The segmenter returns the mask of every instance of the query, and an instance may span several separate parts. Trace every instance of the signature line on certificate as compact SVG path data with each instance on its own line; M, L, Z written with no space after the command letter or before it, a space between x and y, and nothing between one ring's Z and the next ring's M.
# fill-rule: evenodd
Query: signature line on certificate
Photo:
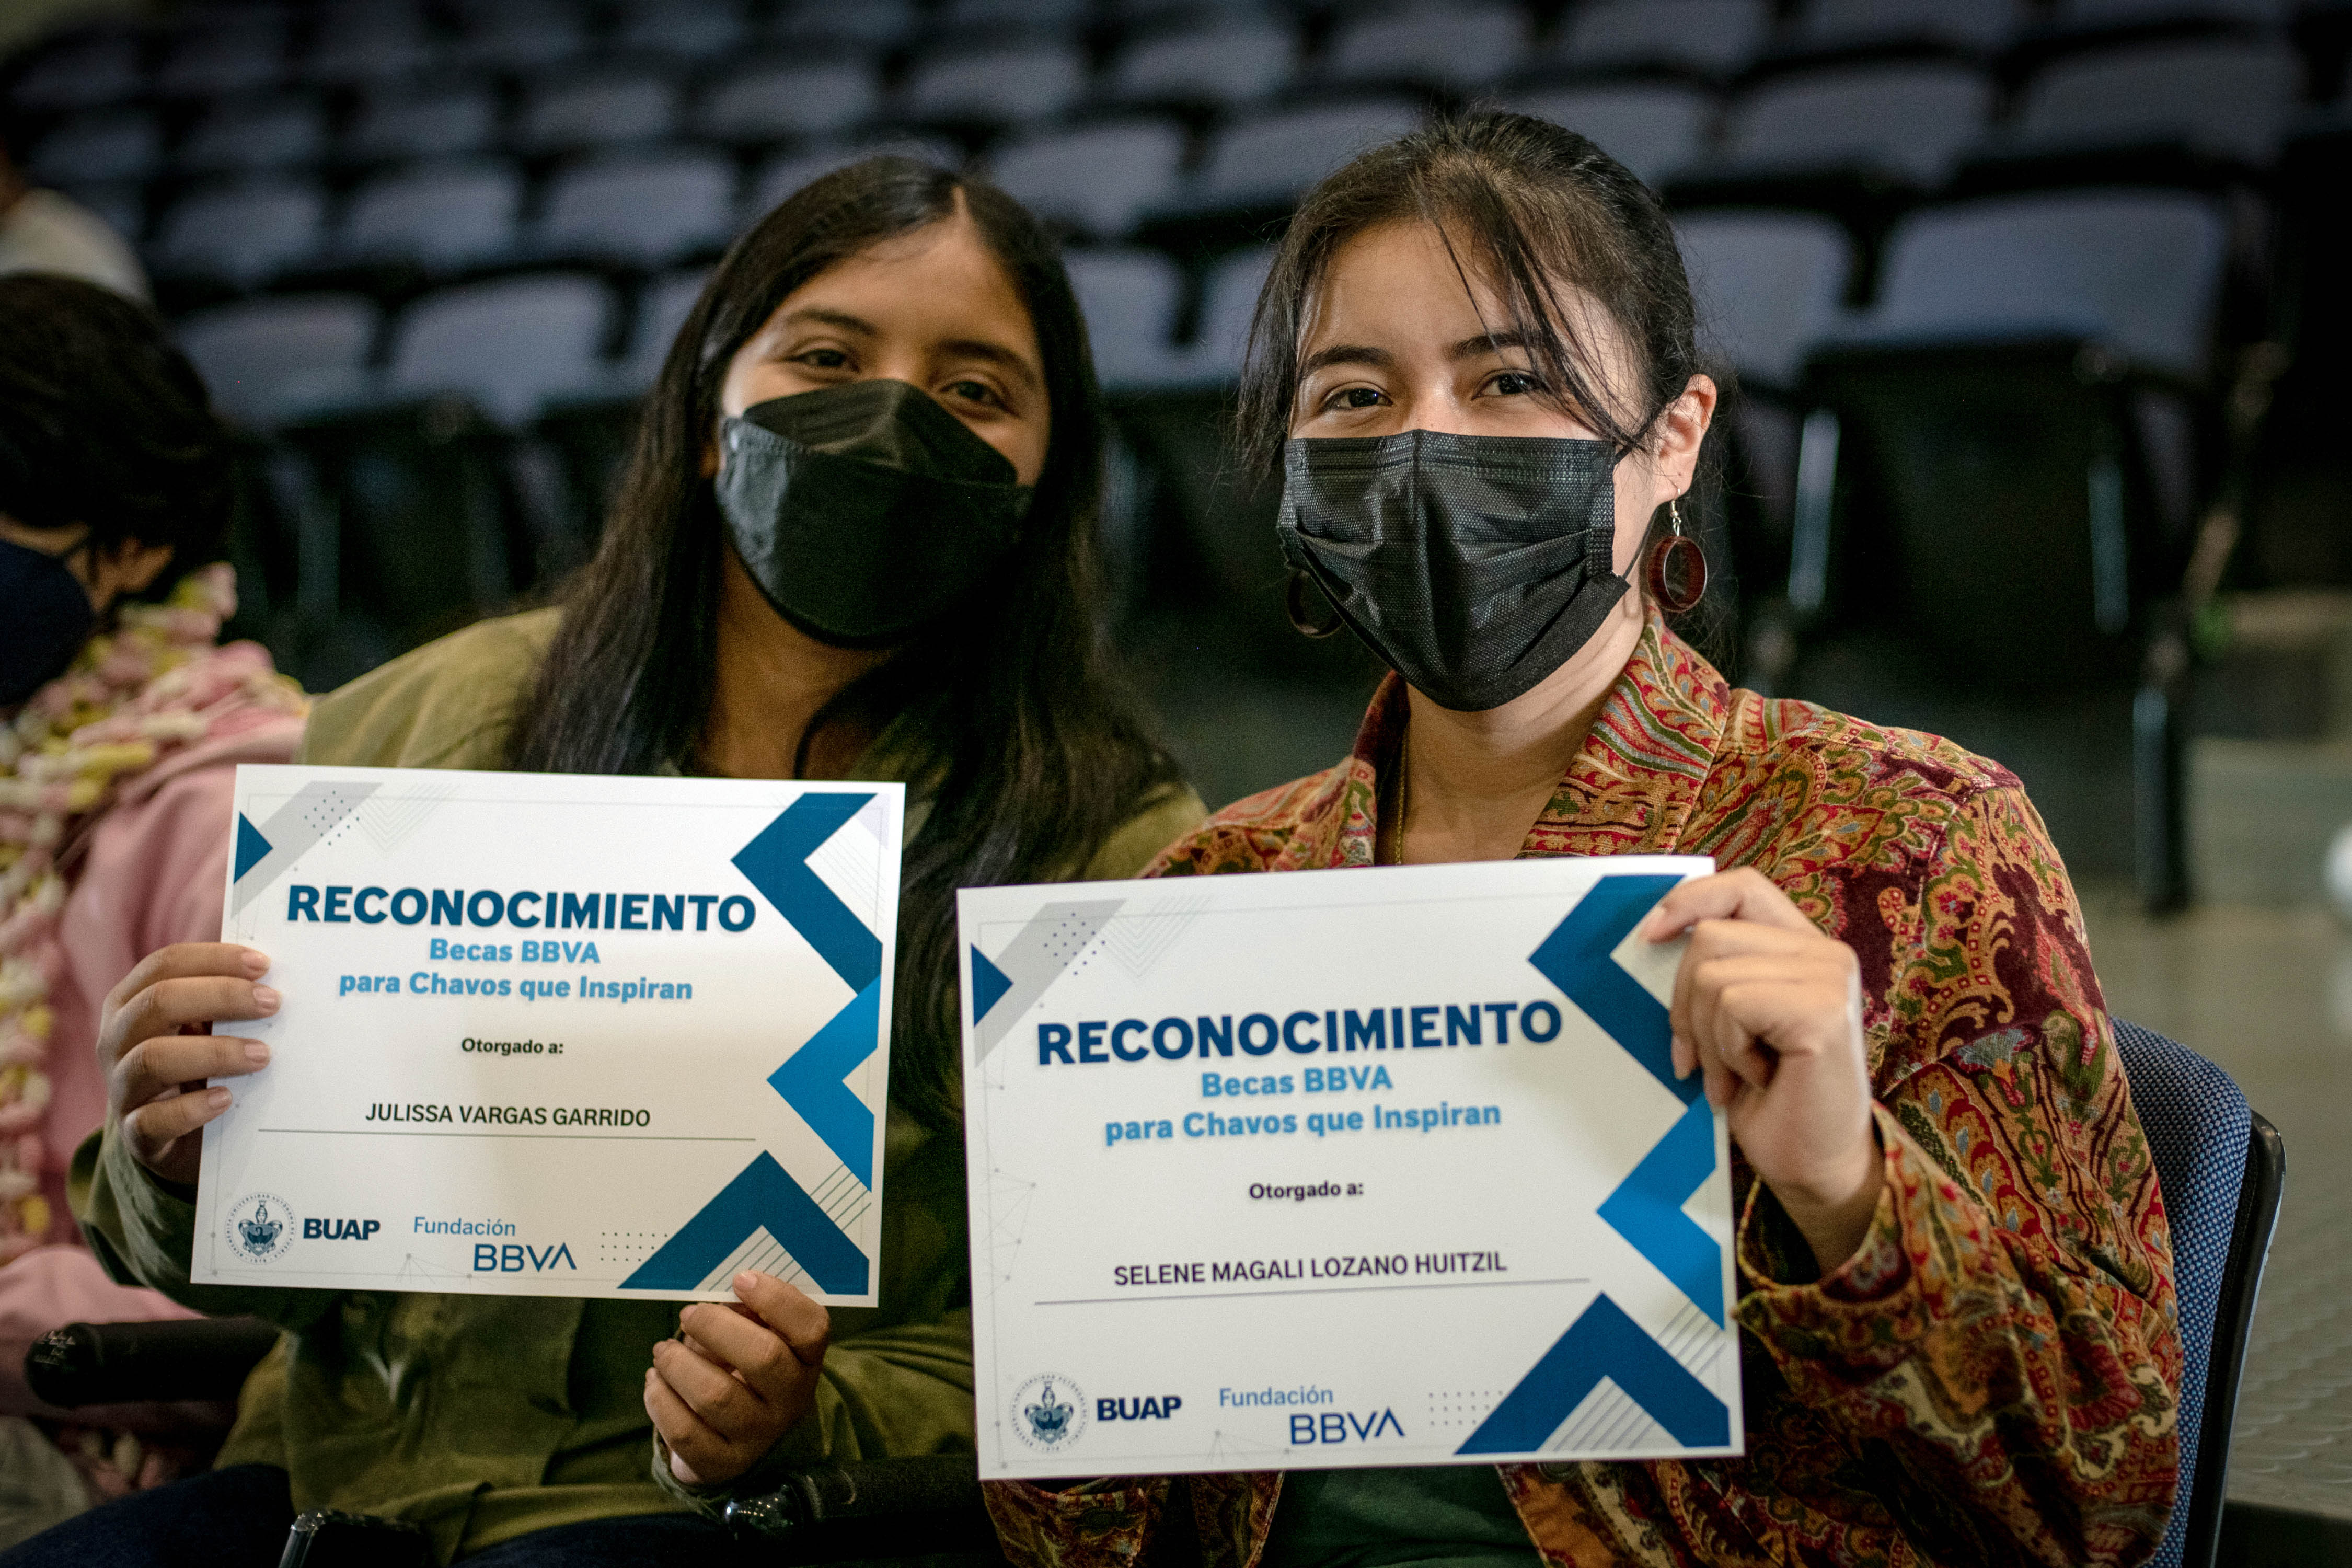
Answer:
M269 1128L258 1130L261 1133L341 1136L387 1136L415 1138L514 1139L550 1141L708 1142L755 1142L757 1138L713 1136L536 1133L447 1131L444 1132L331 1129Z
M1128 1295L1105 1298L1073 1299L1035 1301L1034 1306L1084 1305L1261 1298L1351 1293L1372 1293L1590 1283L1589 1277L1564 1277L1540 1279L1467 1281L1414 1285L1353 1287L1224 1292L1204 1292L1172 1295L1143 1296Z

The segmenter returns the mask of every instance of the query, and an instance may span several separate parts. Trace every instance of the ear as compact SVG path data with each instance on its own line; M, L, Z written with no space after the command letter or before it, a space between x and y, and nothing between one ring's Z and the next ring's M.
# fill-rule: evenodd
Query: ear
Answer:
M1694 482L1698 455L1717 407L1720 394L1716 383L1707 374L1693 374L1682 394L1665 407L1654 426L1657 437L1656 468L1664 491L1658 503L1686 494Z

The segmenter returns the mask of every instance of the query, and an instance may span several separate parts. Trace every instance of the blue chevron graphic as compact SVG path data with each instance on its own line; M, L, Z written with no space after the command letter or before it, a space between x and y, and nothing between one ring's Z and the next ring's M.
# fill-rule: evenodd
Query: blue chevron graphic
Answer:
M1538 1449L1604 1377L1612 1381L1681 1443L1692 1447L1725 1447L1729 1441L1729 1410L1710 1390L1653 1340L1604 1292L1594 1300L1457 1450L1461 1454L1528 1453Z
M1682 879L1673 876L1622 874L1601 877L1530 956L1530 963L1686 1106L1702 1093L1701 1075L1677 1080L1673 1068L1668 1010L1610 957L1638 921Z
M865 1186L871 1190L874 1114L842 1080L875 1051L879 1040L879 978L870 984L771 1075L767 1082L803 1117Z
M1720 1328L1725 1326L1720 1250L1715 1239L1685 1214L1681 1206L1715 1169L1713 1110L1703 1100L1691 1104L1675 1124L1600 1206L1599 1215L1673 1282Z
M272 845L240 811L237 815L237 826L233 882L243 878L251 868L269 853Z
M763 1226L825 1293L863 1294L870 1273L868 1259L777 1163L764 1151L620 1285L623 1289L692 1291L757 1229Z
M996 964L974 945L971 950L972 985L972 1016L975 1026L986 1016L1012 987L1013 980Z
M814 792L799 797L735 857L732 863L854 990L861 992L879 974L882 948L878 936L849 910L806 863L808 858L875 796L867 794Z

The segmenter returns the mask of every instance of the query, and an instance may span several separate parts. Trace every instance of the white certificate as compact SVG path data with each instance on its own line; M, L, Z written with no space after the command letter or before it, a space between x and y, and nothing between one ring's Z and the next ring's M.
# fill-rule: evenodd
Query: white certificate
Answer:
M1666 1008L1682 943L1650 944L1633 928L1674 883L1712 868L1706 859L1627 857L976 889L961 893L979 1453L982 1476L1026 1478L1738 1454L1742 1432L1727 1131L1692 1080L1673 1076Z
M201 1284L582 1297L729 1299L735 1271L759 1268L834 1304L874 1305L904 786L249 764L238 768L224 936L267 952L282 1006L267 1021L222 1026L268 1042L273 1059L257 1075L226 1080L236 1102L205 1131L192 1275Z

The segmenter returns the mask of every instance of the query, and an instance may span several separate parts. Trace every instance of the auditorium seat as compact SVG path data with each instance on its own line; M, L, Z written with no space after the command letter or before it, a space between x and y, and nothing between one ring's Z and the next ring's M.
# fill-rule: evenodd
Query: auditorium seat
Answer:
M1317 181L1362 150L1414 130L1423 118L1420 105L1403 97L1374 97L1348 102L1277 110L1234 123L1218 133L1209 146L1203 166L1181 195L1177 205L1192 212L1288 204Z
M2133 364L2194 380L2209 370L2210 333L2223 278L2229 224L2219 204L2187 192L2084 191L1996 198L1923 210L1905 222L1891 237L1875 308L1853 323L1852 341L1885 343L1928 342L1994 342L2054 336L2087 341Z
M523 70L543 68L573 58L586 47L585 19L579 6L562 0L449 0L461 33L453 53L462 62L497 69Z
M749 30L742 5L732 0L630 0L621 7L614 30L614 44L625 56L667 55L688 60L709 61L727 56L745 43Z
M26 171L36 181L47 184L71 186L110 182L143 180L152 176L161 165L163 139L156 115L146 109L122 108L84 111L64 121L35 142L25 157Z
M1464 95L1492 83L1519 65L1529 43L1528 15L1516 5L1429 5L1400 13L1344 19L1328 41L1313 75L1319 83L1356 86L1414 85Z
M1850 241L1841 225L1808 213L1692 212L1676 216L1675 230L1699 310L1704 351L1728 363L1747 384L1788 391L1795 385L1806 355L1836 321L1853 260Z
M1900 224L1889 243L1877 304L1811 357L1803 384L1809 411L1796 482L1789 603L1816 626L1806 644L1844 641L1849 668L1953 699L1997 703L2015 725L2048 721L2078 742L2086 724L2113 725L2113 747L2132 756L2129 860L2150 909L2177 908L2187 889L2183 782L2187 651L2172 608L2215 479L2199 455L2219 449L2219 394L2210 366L2229 231L2223 204L2182 191L2097 190L1975 200L1921 211ZM1856 693L1808 690L1800 679L1792 692L1856 706Z
M1557 66L1577 71L1660 68L1727 79L1748 66L1766 47L1773 23L1770 0L1590 0L1566 16L1548 61Z
M1128 232L1144 212L1167 204L1179 189L1187 136L1181 125L1157 119L1118 121L1055 132L1024 141L992 153L987 173L995 183L1041 217L1097 237L1114 237Z
M1200 26L1195 20L1175 30L1154 31L1130 39L1111 64L1108 97L1128 104L1232 105L1255 103L1273 94L1289 79L1295 65L1297 40L1292 29L1272 16L1241 15Z
M383 87L364 96L345 132L341 147L345 157L364 162L441 158L478 153L490 146L498 134L499 109L495 95L484 85L460 85L423 89Z
M1724 118L1719 172L1745 174L1849 170L1933 189L1985 135L1996 94L1990 78L1958 62L1916 61L1821 68L1772 75L1732 100Z
M1810 0L1799 13L1792 45L1804 51L1852 51L1926 44L1990 57L2013 40L2032 19L2025 0Z
M432 29L421 5L403 0L335 0L319 8L310 28L310 39L299 70L307 80L321 84L342 85L391 79L424 70L436 53Z
M1189 354L1188 373L1193 380L1226 385L1239 379L1257 299L1272 267L1276 247L1264 245L1229 254L1211 268L1204 281L1199 330Z
M2279 22L2294 8L2294 0L2055 0L2053 23L2060 28L2104 28L2141 24L2204 21L2264 26Z
M1654 185L1701 163L1706 157L1719 106L1716 94L1702 86L1679 82L1606 82L1580 87L1539 89L1503 99L1501 106L1559 124L1588 137L1647 184Z
M2302 69L2299 57L2284 43L2218 38L2142 43L2063 58L2039 73L2024 86L2008 146L2013 151L2040 152L2169 143L2262 165L2272 160L2300 96Z
M797 137L833 134L872 118L881 104L873 66L863 58L811 59L804 51L760 61L736 69L702 90L692 114L698 133L721 142L756 143Z
M383 388L394 396L423 397L453 393L466 396L493 419L510 426L527 422L553 397L602 392L611 384L602 356L611 319L611 294L600 279L578 273L528 275L467 285L425 296L407 308L394 323Z
M812 42L855 42L880 47L895 46L912 34L919 15L916 0L860 0L855 5L843 5L840 0L783 0L772 28L779 37L795 44Z
M162 95L173 98L211 98L257 91L278 84L285 69L289 28L284 15L267 10L251 10L210 17L199 12L184 23L167 47L154 80Z
M1028 28L1055 28L1073 31L1084 26L1088 19L1092 0L946 0L940 9L940 25L951 29L983 29L1011 26Z
M740 216L745 226L760 218L786 198L820 176L870 156L887 154L908 157L951 171L961 169L965 160L960 147L947 141L885 132L867 139L847 141L782 153L760 167L753 175Z
M543 80L530 89L519 116L516 139L522 151L541 153L656 142L669 136L678 118L677 87L667 76L622 68Z
M598 258L645 268L663 266L699 250L717 250L733 233L736 174L732 163L710 153L681 151L611 158L567 169L552 180L529 244L540 255Z
M24 110L49 112L91 108L130 101L138 97L147 82L140 35L126 28L111 27L71 34L42 47L20 68L9 95Z
M277 273L320 256L326 209L325 194L314 184L287 179L258 179L200 189L181 199L164 215L151 260L158 275L212 279L242 289L257 286Z
M658 374L669 349L710 276L708 268L693 268L664 274L647 282L637 302L628 346L615 372L622 387L633 393L650 386Z
M914 66L894 105L898 117L917 122L1016 124L1053 118L1074 105L1085 91L1087 74L1084 52L1073 43L1057 40L1044 40L928 56Z
M1118 394L1168 385L1185 380L1190 371L1171 342L1183 290L1182 276L1166 255L1151 250L1092 248L1069 250L1065 260L1087 326L1097 378L1107 393Z
M262 298L221 306L184 318L175 328L179 343L202 374L216 406L229 420L249 428L265 428L277 421L289 407L355 386L379 329L379 313L372 301L350 294Z
M459 267L499 259L515 249L523 182L513 166L497 162L410 165L369 182L353 192L344 210L335 246L335 259L347 262L403 261L435 269Z
M326 116L319 100L305 95L233 100L215 105L184 133L176 151L175 161L180 170L200 175L247 173L314 163L321 159L327 145Z

